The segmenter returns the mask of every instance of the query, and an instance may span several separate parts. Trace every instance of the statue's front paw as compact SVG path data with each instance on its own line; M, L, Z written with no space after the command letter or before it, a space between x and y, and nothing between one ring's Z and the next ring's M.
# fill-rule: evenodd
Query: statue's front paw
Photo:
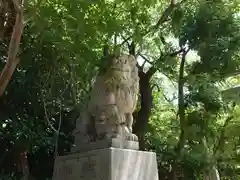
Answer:
M105 138L106 137L107 139L118 138L116 139L121 139L122 137L120 134L116 133L112 133L110 134L106 134Z
M126 136L126 140L131 141L138 141L138 137L134 134L130 133Z

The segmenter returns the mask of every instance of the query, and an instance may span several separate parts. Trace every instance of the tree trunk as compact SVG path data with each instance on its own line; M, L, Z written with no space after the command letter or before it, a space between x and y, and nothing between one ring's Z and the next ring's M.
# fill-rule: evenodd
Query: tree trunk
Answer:
M185 122L185 115L184 90L184 70L186 58L188 51L184 51L182 55L182 57L179 70L178 89L178 110L180 122L180 130L181 130L178 142L176 146L175 151L176 156L174 162L173 161L172 176L172 180L177 180L176 172L177 170L177 162L180 157L182 153L182 148L183 150L186 141L186 137L185 128L186 127Z
M183 91L184 85L184 68L185 64L186 56L187 53L184 53L181 60L179 72L178 89L178 110L180 122L180 126L181 132L178 145L177 146L177 153L180 153L185 143L185 117L184 94L184 89Z
M203 180L210 180L210 178L208 174L209 173L204 173L203 178Z
M22 176L22 180L28 180L29 178L29 168L28 163L27 154L28 153L24 152L20 154L20 161L19 163L21 171L23 178Z
M17 65L17 63L11 64L13 63L9 63L7 62L0 76L0 98L3 94L3 93L7 86L14 72Z
M220 176L217 168L216 167L212 167L210 171L208 172L210 173L204 173L204 180L220 180Z
M169 180L178 180L177 171L177 165L175 161L172 166L171 172L169 173L170 175L169 176Z
M146 145L144 139L146 133L148 128L148 121L151 114L151 110L153 102L152 89L151 90L150 79L151 77L146 73L144 73L141 69L139 72L139 79L140 77L139 83L140 93L141 99L140 97L141 107L137 114L136 121L136 122L133 128L133 132L139 137L139 141L140 149L142 150L146 149Z
M210 172L211 174L210 173L211 177L211 180L220 180L220 175L218 169L215 167L214 166Z
M23 9L21 5L22 4L15 4L14 7L15 7L16 15L15 23L13 28L12 35L9 46L8 53L7 62L1 74L0 75L0 98L3 94L3 93L7 86L14 72L16 67L19 62L19 57L18 59L17 54L19 50L20 41L24 25Z

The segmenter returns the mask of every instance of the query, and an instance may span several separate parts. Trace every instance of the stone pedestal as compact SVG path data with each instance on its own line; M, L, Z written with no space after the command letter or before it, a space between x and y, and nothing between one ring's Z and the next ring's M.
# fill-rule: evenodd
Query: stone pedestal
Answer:
M56 158L54 171L53 180L158 180L158 174L157 167L156 154L151 152L147 152L127 149L113 148L106 148L86 152L69 154L69 155Z
M71 149L71 152L75 153L78 152L83 152L100 149L104 149L112 147L117 148L126 149L139 150L139 142L133 141L128 141L123 139L111 138L113 139L109 139L99 140L95 142L87 142L86 144L76 143L78 145Z

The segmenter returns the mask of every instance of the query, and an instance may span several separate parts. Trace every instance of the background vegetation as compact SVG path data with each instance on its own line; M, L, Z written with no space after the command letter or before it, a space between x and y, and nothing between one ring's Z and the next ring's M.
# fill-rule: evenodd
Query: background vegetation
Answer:
M140 137L140 145L142 150L151 150L157 153L160 179L177 180L217 179L216 174L220 175L221 179L232 180L240 180L240 110L238 94L238 89L224 90L237 86L240 81L238 76L240 65L240 2L235 0L88 0L30 0L25 2L24 7L25 26L23 32L19 52L20 61L8 86L0 100L0 161L1 179L31 179L42 180L52 177L54 158L58 155L63 155L70 150L73 143L72 131L83 106L87 99L94 79L100 66L103 49L106 45L112 50L119 46L122 53L135 55L138 59L138 63L140 82L139 105L134 115L135 119L134 132ZM8 47L13 29L16 14L11 1L0 0L0 66L4 69Z

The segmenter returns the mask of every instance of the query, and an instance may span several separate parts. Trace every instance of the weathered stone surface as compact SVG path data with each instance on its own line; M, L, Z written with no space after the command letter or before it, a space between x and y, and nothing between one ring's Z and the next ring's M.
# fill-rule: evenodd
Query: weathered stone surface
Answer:
M136 108L139 86L138 68L136 67L137 61L134 56L130 55L123 55L119 56L113 56L109 57L108 61L110 62L108 67L101 73L97 77L90 94L90 98L81 114L80 118L77 119L76 124L76 128L73 134L78 138L82 140L81 144L87 142L91 140L101 140L107 138L117 138L124 139L130 141L138 141L138 137L132 133L133 116L132 114ZM80 145L77 142L74 143L78 146Z
M135 141L129 141L122 139L112 138L114 139L110 139L98 140L99 141L89 143L88 141L87 143L80 145L82 146L76 146L72 148L72 152L83 152L100 149L104 149L112 147L117 148L126 149L139 150L139 143ZM81 143L76 143L79 144Z
M104 149L96 150L83 153L78 153L66 156L58 157L56 158L54 171L53 180L158 180L157 162L155 153L123 149L115 148L108 148Z

